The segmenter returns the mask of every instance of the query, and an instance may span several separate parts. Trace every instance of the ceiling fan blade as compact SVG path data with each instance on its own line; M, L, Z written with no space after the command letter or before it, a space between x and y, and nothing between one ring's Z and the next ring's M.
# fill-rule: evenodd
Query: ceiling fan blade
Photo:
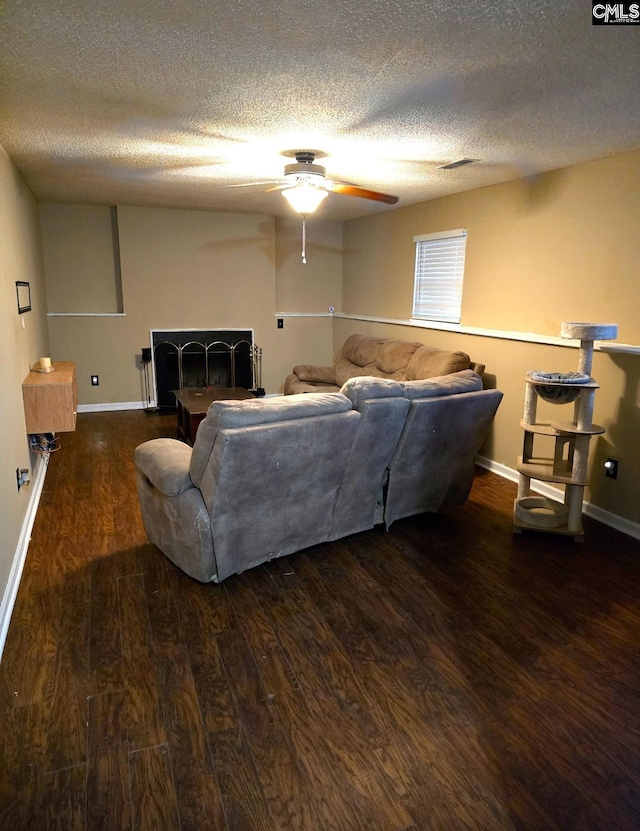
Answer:
M358 197L391 204L395 204L399 201L399 197L389 195L366 189L353 185L334 181L332 184L331 192Z
M242 183L233 185L229 185L223 186L227 189L249 187L254 187L270 185L275 184L282 180L268 180L270 181L265 181Z

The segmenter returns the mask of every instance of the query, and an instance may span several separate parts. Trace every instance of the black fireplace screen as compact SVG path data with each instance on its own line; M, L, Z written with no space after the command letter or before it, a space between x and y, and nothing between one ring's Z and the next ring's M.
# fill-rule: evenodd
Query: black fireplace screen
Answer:
M156 331L152 333L157 399L158 406L174 407L176 403L172 390L185 388L210 387L243 387L250 390L260 386L260 376L261 350L253 344L252 331L236 331L210 330L206 331Z

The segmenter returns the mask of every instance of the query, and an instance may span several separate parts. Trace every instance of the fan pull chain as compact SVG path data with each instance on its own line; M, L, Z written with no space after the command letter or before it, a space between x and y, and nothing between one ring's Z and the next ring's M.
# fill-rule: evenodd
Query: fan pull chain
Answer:
M306 264L306 215L303 215L302 232L302 260L303 264Z

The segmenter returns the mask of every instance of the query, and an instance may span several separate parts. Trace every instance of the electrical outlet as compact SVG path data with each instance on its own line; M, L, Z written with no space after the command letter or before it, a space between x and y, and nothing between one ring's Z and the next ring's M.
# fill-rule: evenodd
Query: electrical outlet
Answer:
M19 492L22 486L26 486L30 484L29 473L29 468L22 469L18 468L16 470L17 484L17 488Z
M99 384L99 376L97 375L91 375L91 385L94 386L98 386Z
M617 479L619 462L617 460L609 458L604 463L606 477L614 479Z
M279 329L283 329L284 327L284 322L283 318L278 318L277 321L277 328Z

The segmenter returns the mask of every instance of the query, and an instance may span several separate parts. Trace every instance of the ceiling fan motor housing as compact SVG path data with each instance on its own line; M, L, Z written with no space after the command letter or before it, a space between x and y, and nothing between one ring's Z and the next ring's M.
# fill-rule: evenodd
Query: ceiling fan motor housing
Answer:
M302 175L312 177L316 177L324 179L326 175L326 169L322 166L308 162L290 164L285 166L285 177L293 177Z

